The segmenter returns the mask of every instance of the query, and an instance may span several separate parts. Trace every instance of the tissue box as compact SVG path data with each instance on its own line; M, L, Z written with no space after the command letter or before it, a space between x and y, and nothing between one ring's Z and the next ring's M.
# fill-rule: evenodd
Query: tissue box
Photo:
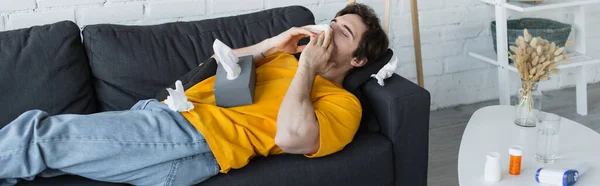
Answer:
M214 93L216 101L217 106L224 107L231 107L247 105L254 103L254 98L256 79L256 75L255 68L252 55L245 56L239 57L238 65L240 66L241 70L239 75L236 79L232 80L227 80L227 73L224 68L220 65L218 65L216 76L214 84Z

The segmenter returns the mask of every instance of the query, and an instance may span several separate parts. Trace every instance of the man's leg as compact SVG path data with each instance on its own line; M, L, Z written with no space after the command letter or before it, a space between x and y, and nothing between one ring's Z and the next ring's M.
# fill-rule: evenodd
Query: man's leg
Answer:
M73 114L50 116L43 111L33 110L24 113L0 131L0 185L6 184L10 185L15 183L18 178L25 178L32 177L48 169L55 169L70 174L74 174L101 181L128 183L136 185L171 185L174 174L170 172L177 161L200 154L206 160L213 160L207 162L209 169L213 170L216 163L204 138L181 114L169 110L167 106L154 100L145 100L139 102L127 111L107 112L88 115L73 115ZM197 175L201 177L212 176L217 173L210 172L212 175Z

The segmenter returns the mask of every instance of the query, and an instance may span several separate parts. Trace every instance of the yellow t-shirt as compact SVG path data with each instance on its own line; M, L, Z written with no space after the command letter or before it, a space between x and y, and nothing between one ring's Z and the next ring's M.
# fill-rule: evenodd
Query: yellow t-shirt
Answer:
M226 173L231 169L238 169L247 165L250 159L257 155L265 156L284 153L274 142L276 131L276 124L279 107L297 70L298 62L291 54L276 53L257 63L256 73L255 102L250 105L226 108L216 106L213 92L214 76L207 79L193 86L184 93L194 105L194 109L189 112L182 112L183 116L203 134L218 163L221 168L220 172ZM313 103L320 130L320 146L318 152L306 156L311 158L325 156L339 151L352 140L359 126L362 110L360 103L356 97L344 89L338 84L317 76L314 82L311 94L311 99Z

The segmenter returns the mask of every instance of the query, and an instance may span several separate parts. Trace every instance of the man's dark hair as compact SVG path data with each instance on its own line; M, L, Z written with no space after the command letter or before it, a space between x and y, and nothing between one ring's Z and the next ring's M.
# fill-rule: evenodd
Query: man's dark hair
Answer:
M387 36L381 26L379 18L376 15L373 9L366 5L358 3L356 3L347 6L343 9L338 12L335 17L342 16L348 14L355 14L361 17L363 21L367 28L366 32L362 36L362 38L359 42L358 48L353 52L353 57L362 58L364 57L368 59L368 62L372 62L380 57L385 54L389 46L389 41Z

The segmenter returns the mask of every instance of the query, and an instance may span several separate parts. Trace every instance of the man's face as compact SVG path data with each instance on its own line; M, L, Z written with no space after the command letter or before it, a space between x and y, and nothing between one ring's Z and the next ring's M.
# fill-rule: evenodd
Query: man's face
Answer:
M355 14L345 14L347 15L339 16L332 20L330 25L332 29L332 44L334 44L334 50L331 56L330 61L336 63L336 66L342 65L343 66L348 65L352 65L353 56L353 52L357 49L362 36L367 30L367 28L363 21L361 17Z

